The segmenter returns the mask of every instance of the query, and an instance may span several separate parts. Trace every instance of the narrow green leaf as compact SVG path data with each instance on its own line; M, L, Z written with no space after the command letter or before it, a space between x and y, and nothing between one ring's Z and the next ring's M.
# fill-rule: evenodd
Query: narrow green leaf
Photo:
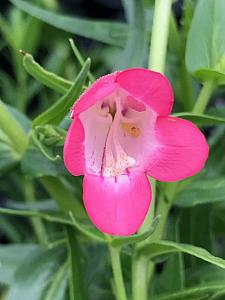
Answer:
M68 275L67 277L68 269L68 263L66 262L59 268L52 280L52 282L47 290L45 295L43 296L43 300L64 300L65 298L65 294L66 294Z
M23 260L31 254L41 248L37 245L33 244L18 244L4 245L2 244L0 248L0 283L11 285L13 282L13 277L16 270L19 266L22 260Z
M46 250L42 248L34 252L21 261L19 266L15 273L13 280L7 299L10 300L16 300L21 299L28 300L37 300L44 299L43 296L51 281L51 280L61 264L65 259L65 253L64 249L60 248L55 248L51 250Z
M115 70L122 69L129 67L143 67L146 59L147 51L146 52L147 36L146 26L145 13L144 8L142 0L123 0L124 5L128 20L129 24L129 35L127 40L126 45L115 67Z
M69 213L72 212L72 213L75 218L79 218L86 219L87 215L82 204L75 198L75 196L71 190L67 187L63 181L56 177L48 176L46 176L39 179L42 184L49 194L57 203L60 208L65 214L69 216Z
M83 86L87 77L88 72L90 67L90 59L87 59L81 70L75 80L73 84L66 94L48 109L37 117L33 122L33 127L35 127L39 125L43 125L48 124L58 125L68 113L70 109L73 104L75 99L77 99L81 92Z
M189 244L177 243L170 241L161 241L157 242L152 243L139 248L137 254L146 256L150 259L152 259L158 256L173 253L182 252L196 257L210 263L218 266L225 269L225 261L221 258L214 256L211 254L206 250L202 248L194 246Z
M225 118L214 116L209 115L205 114L200 114L185 112L181 112L179 113L173 114L173 116L184 118L184 119L189 120L200 126L218 125L225 124Z
M214 80L217 85L225 85L225 73L217 71L218 70L206 69L200 69L196 71L195 71L194 75L196 76L194 77L201 79L202 81L202 82Z
M20 158L20 157L17 152L16 152L12 143L6 134L0 129L0 158L1 156L0 163L0 175L4 174L5 172L17 164Z
M74 54L78 61L81 66L83 66L85 62L80 52L76 46L73 40L74 39L69 39L69 42L74 53ZM88 75L88 77L91 82L94 82L95 80L95 79L91 72L89 70Z
M86 236L87 237L99 242L106 243L106 239L105 239L103 234L99 231L94 228L93 226L89 226L86 224L79 223L75 218L72 212L69 212L70 217L73 224L78 230L80 232Z
M130 236L122 237L116 237L111 239L111 245L115 247L120 247L129 244L137 243L142 241L146 239L153 234L159 222L160 216L157 216L153 221L151 226L149 230L148 231L143 233L137 234Z
M0 129L7 135L11 142L15 151L19 154L21 155L24 151L27 145L27 138L25 133L22 127L15 117L13 115L6 105L0 100Z
M185 283L185 277L184 256L182 252L170 256L164 263L163 269L161 273L155 279L156 284L154 286L154 290L156 294L169 293L176 292L184 289ZM168 225L168 230L167 230L169 238L178 242L180 241L180 220L181 214L174 214L170 221ZM173 271L176 270L176 272Z
M82 36L88 38L94 39L98 41L118 46L123 46L123 45L127 35L127 27L125 24L121 23L102 21L97 21L85 19L84 18L72 17L49 11L36 6L30 3L20 0L10 0L14 5L31 15L48 24L65 31Z
M28 118L29 117L14 107L10 105L6 105L6 106L9 111L14 117L17 122L18 122L25 133L29 133L29 132L31 129L31 120Z
M70 271L69 275L70 287L70 300L84 300L85 298L84 296L86 292L86 287L84 286L83 277L83 270L82 255L79 243L78 243L75 231L67 226L67 245L69 257L69 261Z
M30 142L27 148L22 157L21 163L21 167L24 174L28 175L34 178L39 178L45 176L56 176L69 174L65 167L62 159L51 160L42 153L38 147L31 142ZM57 154L54 156L57 157L59 156L56 156L63 153L57 151ZM30 162L32 159L32 165Z
M185 289L181 291L173 293L168 293L161 295L159 295L153 299L157 300L205 300L209 300L213 299L212 296L221 291L222 292L223 290L223 295L225 294L224 285L223 283L215 283L213 284L204 284L197 286Z
M60 93L64 94L65 93L71 88L72 84L73 83L53 73L46 70L39 64L35 61L32 55L21 50L20 52L22 53L23 57L23 64L27 72L36 79L45 85Z
M51 212L46 213L32 210L20 210L5 208L0 208L0 214L12 215L26 217L38 217L50 222L52 222L67 225L74 225L69 219L67 216L61 213Z
M50 199L45 199L47 200L38 200L38 202L26 203L26 202L7 200L9 201L6 201L7 208L9 208L21 210L27 210L43 212L54 211L58 212L59 210L58 206L57 205L54 200Z
M200 204L213 203L225 200L225 177L219 177L221 178L206 179L202 180L198 180L191 183L191 185L184 189L181 193L177 195L175 204L178 206L185 207L190 207L195 206Z
M216 71L223 72L225 71L225 37L224 33L225 21L224 14L225 8L225 4L224 0L200 0L197 5L190 30L187 42L186 55L186 61L187 67L190 72L195 74L195 72L200 70L205 69ZM217 72L211 72L210 76L215 79L219 77ZM204 80L205 75L204 72L200 72L202 73L196 73Z

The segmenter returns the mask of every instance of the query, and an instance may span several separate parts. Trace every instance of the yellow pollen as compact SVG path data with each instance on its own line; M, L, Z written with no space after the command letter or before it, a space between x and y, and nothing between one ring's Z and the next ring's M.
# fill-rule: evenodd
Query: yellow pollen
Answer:
M136 127L136 125L131 123L126 123L122 122L121 125L124 131L130 135L136 138L140 136L141 132L140 128Z

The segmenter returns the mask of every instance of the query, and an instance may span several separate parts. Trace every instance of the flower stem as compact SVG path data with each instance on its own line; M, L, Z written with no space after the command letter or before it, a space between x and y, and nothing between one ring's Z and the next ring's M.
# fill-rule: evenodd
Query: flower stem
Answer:
M134 256L132 266L132 283L133 281L132 290L133 300L146 300L148 299L147 295L148 290L147 285L148 287L148 265L149 267L148 261L149 260L144 257L142 257L138 259Z
M155 6L153 22L152 30L151 43L151 49L149 59L149 68L156 71L163 73L164 73L166 58L166 54L168 38L169 28L170 15L172 2L171 0L156 0L155 2Z
M209 101L215 86L214 82L213 81L209 81L207 82L206 82L201 90L194 106L193 111L195 113L203 113Z
M48 243L48 238L43 221L39 218L31 218L31 223L33 227L37 239L39 243L43 245L47 245ZM32 180L31 180L26 177L25 176L23 184L24 188L24 197L26 202L29 203L34 203L36 202L35 195L34 186Z
M169 23L171 10L172 0L155 0L155 8L153 22L151 41L151 48L149 58L149 68L159 72L164 73L166 62L166 54L168 38L169 28ZM133 300L148 300L148 287L149 278L149 269L151 272L152 275L154 271L154 265L149 263L147 259L142 257L136 259L135 253L132 262L132 292ZM146 219L144 225L141 230L146 230L151 224L155 214L156 188L156 181L153 179L151 179L152 193L153 191L151 206ZM168 214L165 210L165 219Z
M119 248L115 247L114 247L109 244L109 250L111 261L114 278L115 285L116 291L116 299L119 300L127 300L126 292L124 283L121 265L120 258L120 252Z

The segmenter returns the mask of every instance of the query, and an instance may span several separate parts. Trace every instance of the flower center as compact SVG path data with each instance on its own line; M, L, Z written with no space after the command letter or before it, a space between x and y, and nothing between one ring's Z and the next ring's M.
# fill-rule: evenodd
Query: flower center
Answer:
M143 133L145 129L146 117L148 113L145 105L130 97L120 91L118 91L105 99L97 102L97 103L79 115L79 117L83 125L85 133L85 149L86 171L88 173L110 177L128 173L130 168L137 167L139 166L141 145L145 140Z

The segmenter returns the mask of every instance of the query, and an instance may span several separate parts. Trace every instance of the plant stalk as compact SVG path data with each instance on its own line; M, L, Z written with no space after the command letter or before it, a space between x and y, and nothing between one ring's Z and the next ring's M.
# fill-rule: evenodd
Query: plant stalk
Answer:
M171 11L172 0L155 0L155 7L152 30L151 43L150 53L149 58L149 68L158 72L164 73L166 62L166 55L168 39L169 28L169 24ZM132 292L133 300L148 300L148 289L149 269L150 265L148 261L144 258L135 258L135 253L132 262ZM153 188L153 194L151 206L150 211L144 224L150 225L154 217L156 194L155 196L156 188L156 181L153 179L151 179L151 184ZM151 266L152 274L154 271L154 265ZM164 214L167 215L167 213Z
M209 101L214 89L215 85L213 81L209 81L205 83L201 90L194 106L193 111L195 113L203 113Z
M33 217L35 218L31 218L31 222L37 239L39 243L43 245L47 245L48 243L48 238L46 230L42 219ZM25 200L26 202L31 204L36 202L35 196L33 183L30 179L26 178L24 180L23 186L24 184L24 194Z
M153 22L152 30L151 43L151 49L149 59L149 68L158 72L164 73L165 67L168 38L169 28L170 16L172 1L170 0L156 0L155 2L155 6Z
M126 292L124 283L121 265L120 258L120 252L119 248L115 247L114 247L109 244L109 250L111 261L114 278L114 280L116 291L116 299L119 300L127 300Z

